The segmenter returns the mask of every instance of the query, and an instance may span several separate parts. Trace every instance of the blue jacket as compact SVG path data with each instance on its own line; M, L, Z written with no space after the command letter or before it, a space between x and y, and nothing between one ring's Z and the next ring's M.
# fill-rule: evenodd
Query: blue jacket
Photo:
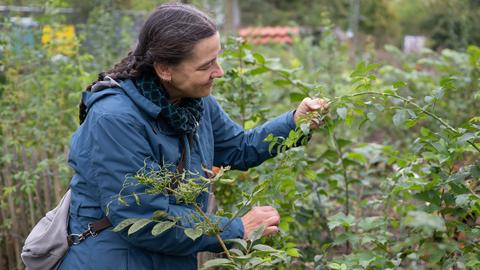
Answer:
M177 164L181 155L181 138L171 132L165 122L156 119L161 109L141 95L130 80L120 82L121 87L110 88L97 92L85 92L84 99L88 112L86 120L76 131L71 140L69 162L75 173L70 184L72 195L70 210L69 229L71 233L81 233L87 228L88 223L103 217L108 203L119 193L126 176L134 174L143 167L146 160L150 160L150 166L162 166L158 164ZM98 270L113 269L117 270L130 269L197 269L196 253L202 251L222 251L215 237L203 236L193 241L184 234L183 229L173 228L154 238L151 234L152 224L129 236L125 231L119 233L106 229L94 237L90 237L78 245L72 246L65 257L60 269L93 269ZM288 112L252 130L245 131L230 119L211 95L203 99L205 109L198 132L198 143L194 144L188 166L191 171L202 172L201 165L203 161L209 168L213 166L230 166L234 169L244 170L258 165L273 155L268 152L268 143L262 142L269 133L286 137L295 126L292 112ZM110 204L108 217L114 227L126 218L150 218L155 210L164 210L172 216L188 216L192 209L184 205L178 204L166 195L142 195L138 206L133 197L127 197L128 207L115 201ZM243 238L244 230L240 218L235 218L231 224L220 234L223 239ZM203 194L198 202L207 207L208 194ZM225 225L229 220L225 218L219 218L220 224ZM137 186L137 193L144 191L145 187Z

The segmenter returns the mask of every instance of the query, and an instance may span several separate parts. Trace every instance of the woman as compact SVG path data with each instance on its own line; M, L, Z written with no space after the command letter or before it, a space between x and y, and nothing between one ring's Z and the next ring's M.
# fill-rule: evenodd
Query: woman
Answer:
M231 166L235 169L245 170L259 164L272 156L263 140L270 133L286 137L301 115L313 110L326 108L326 101L305 99L295 112L288 112L246 133L229 118L210 94L214 79L223 76L223 71L216 60L220 51L220 38L214 22L205 14L190 6L179 4L167 4L159 7L149 17L140 31L136 48L111 70L100 75L98 80L83 94L80 115L82 124L72 137L69 162L75 172L70 185L72 193L69 227L70 233L80 233L86 230L89 224L105 216L106 206L120 191L125 177L134 173L144 166L144 161L150 167L181 163L187 172L202 172L202 164L208 168L215 166ZM151 234L151 225L129 236L125 232L117 233L107 229L71 247L59 269L197 269L196 253L200 251L220 251L220 245L214 237L203 236L193 241L184 234L182 229L173 228L154 238ZM115 202L110 204L107 219L114 227L126 218L150 218L154 211L162 210L173 216L186 216L192 210L164 195L152 196L142 196L138 206L133 198L126 198L128 206ZM278 212L271 206L255 207L243 217L234 219L221 233L222 239L243 238L260 225L266 226L263 236L277 233L280 219ZM209 195L203 194L199 201L206 207ZM229 221L219 217L221 226Z

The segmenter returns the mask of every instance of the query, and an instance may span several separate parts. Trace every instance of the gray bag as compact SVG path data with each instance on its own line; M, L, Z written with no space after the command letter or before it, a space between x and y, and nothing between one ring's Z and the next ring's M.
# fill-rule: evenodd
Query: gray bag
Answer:
M69 189L55 208L47 213L34 227L25 241L21 255L22 260L29 270L49 270L58 268L64 256L69 249L69 245L67 241L68 231L67 232L69 213L69 209L71 198L70 190Z

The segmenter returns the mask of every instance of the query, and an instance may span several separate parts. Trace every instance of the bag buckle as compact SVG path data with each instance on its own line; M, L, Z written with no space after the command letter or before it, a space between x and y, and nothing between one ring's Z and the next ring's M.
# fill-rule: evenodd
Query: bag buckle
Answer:
M82 234L70 234L68 237L70 241L68 241L72 244L70 245L77 245L81 243L85 238L86 237Z
M96 237L98 235L96 231L95 231L92 223L89 223L88 226L88 232L89 236L94 237Z

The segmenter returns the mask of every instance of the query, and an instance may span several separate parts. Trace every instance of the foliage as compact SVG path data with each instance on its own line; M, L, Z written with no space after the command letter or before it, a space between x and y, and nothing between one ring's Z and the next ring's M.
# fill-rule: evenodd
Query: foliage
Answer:
M412 91L419 79L411 82L395 81L388 85L399 74L411 76L423 70L403 70L393 75L386 71L393 66L380 67L361 63L350 74L350 93L330 98L332 115L324 119L325 127L320 133L330 141L323 145L306 147L317 148L306 152L301 149L284 153L278 158L246 173L236 174L232 179L250 179L268 187L257 201L277 206L282 216L283 240L275 243L297 240L297 245L309 247L304 249L307 261L314 255L313 264L320 268L326 267L333 269L397 269L449 267L474 268L478 263L478 225L476 219L478 215L478 180L479 127L476 118L454 119L462 127L454 128L436 113L450 112L448 116L456 115L465 117L474 107L466 105L464 111L453 112L447 108L462 98L457 89L466 88L475 92L479 90L462 82L478 83L476 47L471 47L467 54L445 51L439 55L429 52L426 57L436 61L434 77L428 80L430 87L416 90L416 97L400 95ZM298 101L323 89L299 80L296 71L279 67L275 60L257 57L263 60L252 63L251 70L265 70L262 74L247 73L245 80L260 80L270 72L282 82L276 86L290 89L290 100ZM409 131L404 138L394 137L398 144L356 143L354 138L358 136L353 130L371 126L378 121L385 128ZM266 137L267 141L281 152L291 146L298 137L309 131L304 127L292 132L289 138ZM228 189L239 188L232 194L251 189L251 184L241 180L228 184ZM230 192L222 202L229 204ZM316 232L319 224L324 233ZM441 251L432 255L431 250ZM469 79L460 79L461 74ZM432 94L424 91L431 88ZM424 58L418 62L426 64ZM454 66L452 61L460 61ZM441 86L433 88L437 82ZM477 99L467 101L477 103ZM456 72L463 69L469 72ZM445 100L447 94L451 99Z
M231 182L231 180L223 178L224 172L229 168L221 169L212 177L208 178L201 175L196 175L188 173L178 173L171 170L166 166L159 169L150 169L145 166L138 171L134 176L126 178L122 189L115 200L110 202L107 206L107 216L110 205L116 201L128 207L126 197L133 197L137 205L141 206L140 196L151 195L164 195L173 196L178 203L194 208L192 215L172 217L162 210L158 210L152 213L152 218L129 218L124 220L115 227L112 231L119 232L128 228L128 235L134 234L151 223L155 223L151 230L152 236L157 236L175 227L182 228L186 236L194 241L202 235L215 236L220 244L227 259L214 259L205 263L203 269L222 266L231 269L256 269L260 267L273 266L288 260L286 252L275 249L267 245L257 243L265 228L259 227L249 235L247 240L239 239L228 240L228 242L236 244L234 248L228 249L220 234L230 223L222 227L216 222L214 217L206 214L197 200L202 194L208 192L209 186L218 182ZM255 196L262 190L261 186L251 194L244 194L245 199L241 204L237 213L228 215L234 218L250 208ZM127 194L130 187L140 185L145 188L143 192ZM212 175L212 171L206 170L207 175Z

